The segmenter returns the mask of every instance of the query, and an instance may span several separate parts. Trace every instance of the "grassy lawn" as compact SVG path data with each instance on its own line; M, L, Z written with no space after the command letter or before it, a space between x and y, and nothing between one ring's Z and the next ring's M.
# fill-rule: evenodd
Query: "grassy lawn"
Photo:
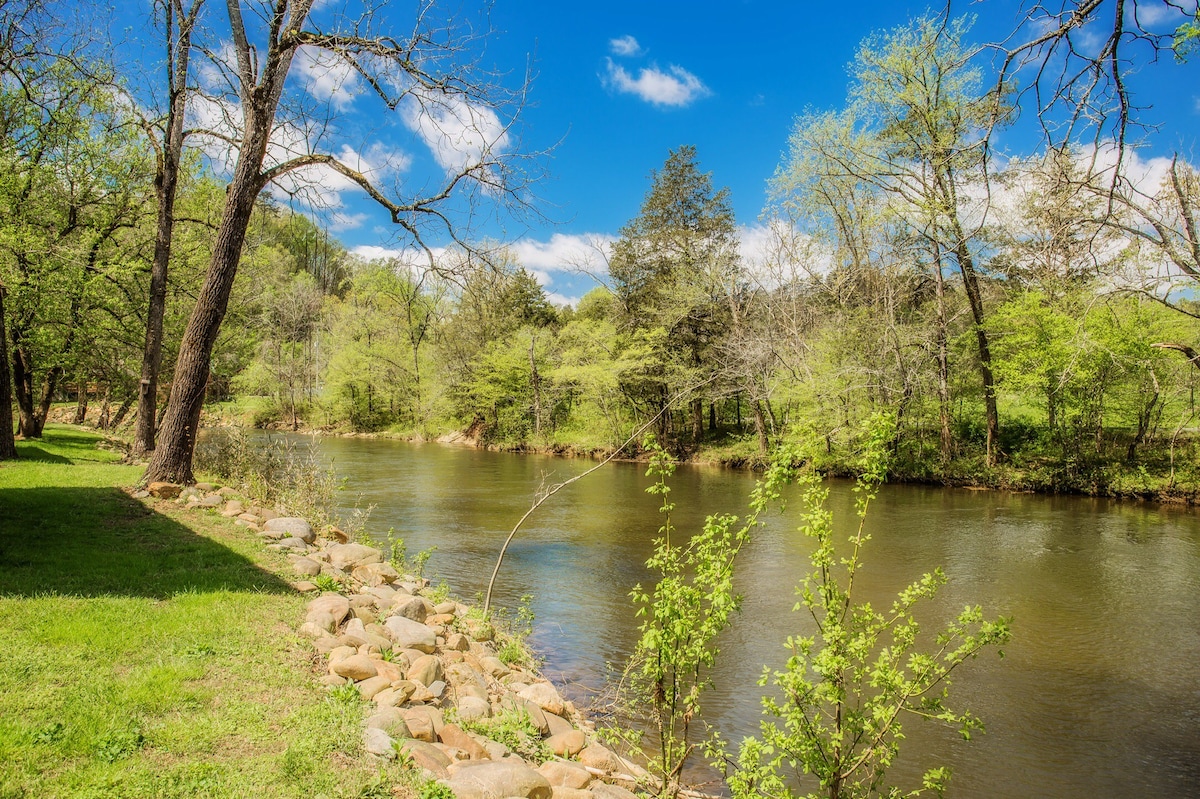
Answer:
M252 535L213 513L183 510L172 503L133 499L126 491L140 476L140 468L120 465L116 456L97 447L100 437L67 426L49 426L43 441L19 442L20 461L0 464L0 779L0 797L183 797L390 796L395 774L384 774L360 752L361 707L355 702L333 700L318 687L309 645L294 634L307 600L288 585L283 557L265 551Z

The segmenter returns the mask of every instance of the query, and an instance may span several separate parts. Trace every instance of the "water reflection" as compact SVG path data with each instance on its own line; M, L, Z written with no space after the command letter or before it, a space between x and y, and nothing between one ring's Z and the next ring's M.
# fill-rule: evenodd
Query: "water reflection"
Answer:
M950 795L977 797L1053 797L1200 796L1200 522L1192 511L1077 498L886 486L872 511L860 598L887 605L895 592L939 564L951 579L923 619L929 628L943 622L969 602L1015 618L1014 639L1002 661L991 654L969 664L955 682L954 697L984 718L989 732L969 744L937 726L910 720L899 773L911 779L933 764L948 764L955 772ZM613 464L564 490L533 517L513 543L498 584L498 603L510 606L529 593L537 620L533 644L546 654L546 672L579 691L599 684L607 664L625 661L637 632L627 592L648 577L643 566L660 522L640 466ZM370 527L381 532L393 527L413 551L437 546L431 568L468 599L484 589L500 544L544 482L557 482L591 467L591 462L359 439L325 439L320 444L353 493L374 505ZM808 541L796 531L794 515L772 515L742 556L737 583L745 597L743 614L721 641L724 651L705 716L732 741L758 727L758 678L763 666L782 664L784 637L804 629L804 617L793 613L794 587L807 571ZM707 512L742 512L753 478L738 471L681 468L673 481L676 525L682 531L695 530ZM853 500L847 484L833 483L830 503L840 520L852 518Z

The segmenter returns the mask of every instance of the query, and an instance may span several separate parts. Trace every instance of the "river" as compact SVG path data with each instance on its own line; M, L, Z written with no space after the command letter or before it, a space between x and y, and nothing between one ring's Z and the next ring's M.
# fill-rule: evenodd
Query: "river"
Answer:
M909 787L928 766L947 765L953 770L950 797L1200 797L1200 515L1188 509L1091 499L889 485L882 489L868 519L871 536L855 594L883 608L902 587L939 564L951 580L920 617L930 629L969 604L982 604L988 616L1013 616L1013 639L1000 658L992 651L965 665L954 681L951 699L984 719L988 731L968 742L928 721L910 720L895 773ZM603 682L607 665L624 663L636 637L636 624L628 594L634 584L651 579L643 565L661 523L641 465L614 463L563 490L527 522L510 549L498 582L497 603L511 607L529 593L536 618L532 645L545 656L544 673L581 698ZM541 486L559 482L592 466L594 462L383 440L326 438L318 446L346 482L345 502L372 506L368 529L381 535L392 527L413 552L437 546L428 569L466 600L484 590L501 543ZM781 665L786 635L807 630L801 615L793 613L794 587L808 570L809 541L796 530L795 514L772 514L739 559L737 584L744 597L743 612L721 640L723 650L702 715L731 741L758 729L761 667ZM681 467L673 480L674 522L681 532L695 530L709 512L744 512L754 475L713 467ZM833 482L830 503L836 518L846 525L854 513L849 483Z

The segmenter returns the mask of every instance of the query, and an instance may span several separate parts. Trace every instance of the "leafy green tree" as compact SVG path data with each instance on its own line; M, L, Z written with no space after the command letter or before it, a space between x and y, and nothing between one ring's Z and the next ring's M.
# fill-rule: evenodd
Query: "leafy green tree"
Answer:
M658 436L667 447L677 447L681 440L672 429L668 404L676 393L690 394L690 440L698 443L703 431L703 393L696 387L708 383L718 351L716 345L728 328L728 307L724 300L731 285L740 279L734 218L727 189L714 190L711 174L701 172L695 148L687 144L671 152L661 171L651 173L652 185L643 202L639 215L623 227L608 269L619 308L622 332L644 335L658 328L666 333L659 341L654 377L631 389L662 419Z
M966 739L983 725L976 716L947 704L951 676L961 665L987 648L1001 646L1010 638L1010 619L985 620L980 607L967 607L929 641L914 613L919 604L933 597L946 580L939 568L904 589L886 612L854 600L855 579L862 566L867 511L887 473L887 459L894 433L894 420L884 416L871 421L864 436L860 476L856 484L858 525L849 538L849 552L836 548L832 516L825 506L829 491L811 471L803 478L804 534L813 540L812 571L801 585L796 609L808 617L811 633L790 636L785 644L790 656L784 668L763 676L775 690L763 699L765 716L759 735L742 741L729 781L734 798L799 796L838 799L874 796L901 797L941 791L950 777L947 768L928 769L919 788L905 792L887 783L888 773L903 739L904 718L935 719L957 727ZM811 775L820 789L797 794L788 780L792 773Z

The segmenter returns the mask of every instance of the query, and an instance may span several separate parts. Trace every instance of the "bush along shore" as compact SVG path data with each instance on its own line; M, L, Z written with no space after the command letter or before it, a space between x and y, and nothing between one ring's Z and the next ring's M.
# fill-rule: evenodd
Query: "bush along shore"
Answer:
M535 668L522 644L470 606L452 600L377 547L351 541L337 527L327 526L319 536L307 519L283 516L239 499L236 491L203 482L191 487L153 482L140 494L218 513L261 537L266 547L286 554L296 575L295 589L315 594L297 631L311 641L323 674L318 679L332 693L363 702L363 749L380 760L401 761L411 767L415 791L422 797L565 799L634 799L634 790L648 779L647 771L598 742L591 724Z

